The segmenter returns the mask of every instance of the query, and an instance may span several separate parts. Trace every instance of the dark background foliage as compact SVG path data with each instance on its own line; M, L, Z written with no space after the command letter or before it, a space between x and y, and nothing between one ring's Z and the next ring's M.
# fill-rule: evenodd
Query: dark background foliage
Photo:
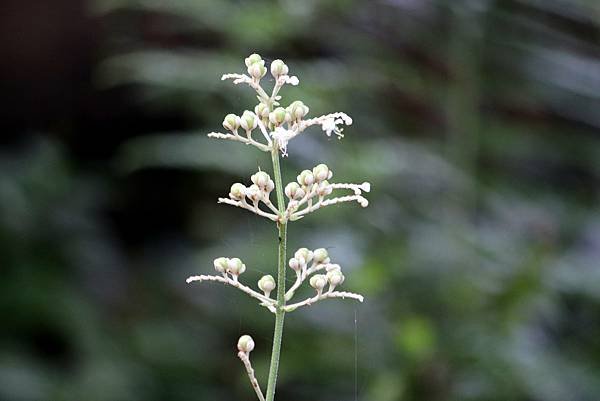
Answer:
M271 225L246 212L215 204L216 197L227 193L230 184L271 165L266 156L235 144L211 141L203 134L220 128L223 115L249 108L254 98L248 89L220 82L220 73L242 71L244 57L256 50L268 60L283 58L302 84L282 93L285 100L304 99L314 115L343 109L356 120L343 141L330 140L317 130L292 143L283 174L290 181L302 169L327 161L338 181L372 182L369 209L349 205L325 209L290 227L290 249L325 246L347 272L345 287L366 294L365 304L332 301L289 315L286 326L278 394L280 400L404 400L597 401L600 397L600 214L598 210L600 175L600 8L594 0L420 0L226 1L180 0L4 1L0 7L0 128L0 270L0 400L250 400L254 398L234 349L239 334L252 333L258 345L252 357L261 383L265 384L273 318L228 287L184 285L187 275L212 271L212 258L223 255L239 256L248 264L247 281L274 270L275 233Z

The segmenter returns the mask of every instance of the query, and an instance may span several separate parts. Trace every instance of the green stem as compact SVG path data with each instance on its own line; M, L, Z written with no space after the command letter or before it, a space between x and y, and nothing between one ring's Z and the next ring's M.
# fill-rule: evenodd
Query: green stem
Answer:
M285 313L283 308L285 304L286 244L287 236L287 223L278 222L278 254L277 289L277 307L273 339L273 344L270 367L269 371L266 401L274 401L275 390L276 386L280 355ZM272 160L278 209L280 216L284 216L285 208L281 172L279 161L278 144L274 140L272 152Z

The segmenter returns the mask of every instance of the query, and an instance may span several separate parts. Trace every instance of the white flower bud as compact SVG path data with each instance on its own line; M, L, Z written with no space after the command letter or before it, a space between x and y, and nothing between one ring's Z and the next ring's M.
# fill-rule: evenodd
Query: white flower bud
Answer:
M224 119L222 124L224 128L232 132L237 130L240 126L241 121L239 117L234 114L228 114Z
M330 171L327 165L325 164L320 164L315 167L314 167L312 172L314 177L317 182L320 182L325 180L329 178Z
M288 112L282 107L279 107L275 109L269 114L269 119L271 123L277 126L287 121L290 121L290 116Z
M265 187L265 191L268 193L272 192L275 186L274 181L270 179Z
M341 270L332 270L327 273L327 277L329 284L333 287L340 285L344 282L345 278Z
M255 345L254 341L251 336L247 335L242 335L239 339L237 345L238 349L240 352L249 353L254 349Z
M271 180L269 175L266 172L260 171L251 176L251 181L259 187L259 188L264 189L266 188L268 184Z
M289 71L289 69L287 65L281 60L277 59L272 62L270 67L271 73L275 79L282 75L287 75Z
M229 195L232 199L240 201L241 200L245 198L246 194L246 188L243 184L239 183L235 183L231 186Z
M326 267L326 271L329 272L337 270L341 271L341 266L338 264L328 264Z
M239 258L232 258L228 260L227 272L228 272L234 276L237 276L242 274L245 272L246 268L245 266Z
M255 115L251 111L245 110L247 111L244 111L240 119L240 125L243 129L247 131L251 131L257 127L258 121Z
M311 171L309 170L304 170L297 176L297 180L300 185L305 186L309 186L313 184L314 182L314 177Z
M319 264L324 263L328 263L329 258L328 255L328 251L324 248L319 248L313 251L313 258L315 263Z
M299 259L294 258L290 258L289 262L289 266L292 270L296 271L300 270L302 266L298 260Z
M297 121L301 120L302 118L308 114L309 110L309 108L301 101L298 100L293 102L286 109L290 115L292 120Z
M246 67L248 67L256 62L258 62L262 61L262 59L260 55L256 53L253 53L245 59L245 63Z
M313 252L306 248L299 248L295 253L295 258L297 259L301 259L301 258L306 262L304 263L309 263L312 261L313 257Z
M269 107L263 103L259 103L256 107L255 105L255 113L259 118L264 119L268 118L269 116Z
M276 287L275 279L270 275L264 275L258 282L258 286L260 290L264 292L266 296L270 296L269 295Z
M305 191L299 187L301 186L295 182L290 182L292 183L287 184L285 188L285 193L287 197L294 200L298 200L302 199L305 195Z
M224 273L227 271L228 267L228 258L223 257L219 257L214 260L214 266L216 271L220 273Z
M328 283L328 280L326 275L320 274L316 274L311 277L309 282L310 286L317 290L317 291L321 291Z
M247 70L250 76L257 80L261 78L266 74L267 70L264 64L265 64L263 59L259 61L255 62L248 66Z
M363 182L360 186L361 190L368 193L369 191L370 193L371 186L369 182Z
M246 191L246 195L250 200L254 202L258 202L262 197L262 192L260 189L257 185L254 184L249 187L248 187Z
M332 193L333 189L327 180L321 182L318 186L317 190L317 194L322 197L328 195Z

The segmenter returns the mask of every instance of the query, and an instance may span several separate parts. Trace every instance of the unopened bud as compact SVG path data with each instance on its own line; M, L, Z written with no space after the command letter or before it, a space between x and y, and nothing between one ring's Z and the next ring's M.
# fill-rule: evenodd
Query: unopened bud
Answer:
M246 195L250 200L254 202L258 202L262 197L262 192L258 186L254 184L247 188Z
M274 290L276 287L275 279L270 275L264 275L258 282L258 286L260 290L264 292L266 296L269 296L270 292Z
M298 100L292 103L287 107L287 111L290 113L292 120L296 121L300 120L309 113L309 109L303 102Z
M269 119L272 124L276 125L280 125L286 121L289 120L289 115L286 110L282 107L279 107L275 109L269 114Z
M258 121L255 115L250 111L247 110L243 112L243 113L240 120L240 125L243 129L247 131L251 131L256 128Z
M313 184L314 182L314 177L311 171L309 170L304 170L297 176L297 180L300 185L305 186L309 186Z
M244 335L239 338L237 345L238 349L240 352L249 353L254 349L255 345L254 341L251 336L247 335Z
M343 282L345 278L341 270L333 270L327 273L327 277L329 284L333 287L337 286L343 283Z
M312 172L317 182L323 181L328 179L331 178L330 174L330 170L326 164L320 164L315 167L314 167Z
M318 291L320 291L327 285L328 281L327 276L322 274L317 274L311 277L309 282L311 287L312 287Z
M272 192L275 187L274 181L273 180L269 180L264 190L268 193Z
M313 252L306 248L299 248L295 253L295 258L299 259L302 258L306 263L310 263L312 261L313 257Z
M245 63L246 67L250 67L250 65L254 64L254 63L262 61L262 59L260 55L255 53L253 54L252 54L245 59Z
M231 186L229 195L232 199L240 201L241 200L245 198L246 194L246 188L243 184L239 183L235 183Z
M234 114L228 114L224 119L222 124L224 128L230 131L236 131L240 126L240 122L241 124L240 118Z
M256 107L255 105L255 113L259 118L264 119L269 117L269 107L263 103L259 103Z
M287 184L285 188L285 193L288 198L296 200L299 200L303 198L305 194L304 190L300 188L299 184L295 182L290 182L292 183Z
M333 189L327 180L321 182L318 186L317 190L317 194L322 197L328 195L332 193Z
M247 69L249 75L253 77L254 79L258 80L263 77L266 73L267 72L264 61L260 60L251 64Z
M329 272L337 270L341 271L341 266L338 264L328 264L326 267L326 271Z
M292 270L296 271L300 270L302 266L296 258L291 258L289 261L289 265Z
M282 75L287 75L289 71L289 69L287 65L281 60L277 59L272 62L270 67L271 73L275 79Z
M328 259L329 259L328 255L328 251L324 248L319 248L313 251L313 258L315 262L315 263L319 264L324 263L328 263Z
M242 262L239 258L232 258L228 260L228 264L227 271L234 276L237 276L244 273L246 269L245 265Z
M269 175L266 172L260 171L251 176L251 181L255 184L260 188L262 189L266 188L268 184L271 180Z
M214 260L214 266L216 271L220 273L224 273L227 271L228 267L228 258L223 257L219 257Z

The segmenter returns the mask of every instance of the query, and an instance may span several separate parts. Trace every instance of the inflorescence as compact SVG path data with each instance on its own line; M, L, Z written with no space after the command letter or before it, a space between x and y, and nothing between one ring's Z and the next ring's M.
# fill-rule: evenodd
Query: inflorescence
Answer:
M256 92L259 102L252 111L246 110L239 115L233 114L226 115L222 124L227 133L209 132L208 137L234 141L253 146L262 151L272 153L276 182L265 172L260 170L250 177L251 184L233 183L227 197L219 198L218 202L242 208L273 221L279 226L298 220L323 207L346 202L356 202L364 208L370 203L362 194L370 192L370 184L331 183L333 173L326 164L319 164L313 168L301 171L296 180L282 187L278 155L287 156L289 142L311 126L320 126L327 136L335 135L339 139L343 138L343 125L352 125L352 120L346 113L338 112L308 119L309 107L299 100L292 101L287 107L281 106L279 92L284 85L299 85L298 77L289 74L289 67L282 60L274 60L269 67L275 82L269 95L259 83L267 73L265 62L259 54L253 54L245 59L247 74L223 74L222 80L232 79L234 84L247 84ZM238 258L220 257L214 260L215 275L202 275L192 276L187 279L187 283L209 281L219 282L236 288L255 299L264 307L278 316L329 298L349 298L363 302L363 295L335 290L343 284L345 277L339 264L332 263L328 252L324 247L313 250L300 247L289 260L288 265L295 275L295 281L288 289L279 290L279 297L270 297L277 285L285 277L284 256L280 260L279 281L271 275L264 275L257 282L257 291L239 280L246 270L246 265ZM259 401L265 400L248 357L255 346L254 340L248 335L242 335L238 342L238 357L242 360ZM314 295L300 300L293 300L298 291L305 283L314 289ZM277 206L271 201L270 196L275 190L279 194ZM350 195L332 196L334 191L350 191ZM274 393L267 391L267 398L272 401ZM285 240L282 248L285 255Z

